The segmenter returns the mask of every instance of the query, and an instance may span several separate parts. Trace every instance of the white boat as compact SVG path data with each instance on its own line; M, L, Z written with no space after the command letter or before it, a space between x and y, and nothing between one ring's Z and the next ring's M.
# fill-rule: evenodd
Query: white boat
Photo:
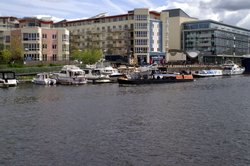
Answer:
M223 75L236 75L243 74L245 70L245 68L243 67L241 67L233 62L234 61L227 60L229 61L227 61L222 65L223 71Z
M16 79L15 73L11 71L3 71L1 72L0 73L0 87L10 87L17 86L18 81Z
M32 81L34 84L47 85L55 85L56 83L56 79L50 78L50 74L48 73L40 73L36 75L37 76L33 78Z
M87 79L86 79L84 71L78 67L74 65L65 65L61 70L59 73L54 73L54 78L56 79L57 83L61 84L65 84L69 85L73 84L74 85L78 85L87 83Z
M210 69L208 70L201 70L197 71L194 73L193 74L194 77L207 77L222 76L223 74L223 70L219 69Z
M86 65L87 69L92 69L92 74L98 77L99 78L94 81L96 82L117 82L117 78L118 78L124 75L118 71L118 69L112 67L108 61L107 63L104 59L100 59L96 64L92 65Z
M96 83L108 83L112 81L110 79L109 76L101 74L101 71L99 69L91 68L87 68L83 69L85 73L86 79L89 81L87 82Z
M108 67L104 67L102 71L101 69L101 74L102 74L106 75L110 78L111 82L117 82L117 79L122 76L123 76L125 75L121 73L117 70L119 69L114 68L111 66L106 66Z

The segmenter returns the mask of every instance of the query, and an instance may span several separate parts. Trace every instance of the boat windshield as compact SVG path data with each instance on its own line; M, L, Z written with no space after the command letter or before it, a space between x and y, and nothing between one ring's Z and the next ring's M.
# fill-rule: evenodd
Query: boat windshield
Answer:
M15 74L13 73L4 73L3 77L4 75L4 79L15 79Z
M75 72L74 73L75 76L83 75L83 72L81 71L77 71Z

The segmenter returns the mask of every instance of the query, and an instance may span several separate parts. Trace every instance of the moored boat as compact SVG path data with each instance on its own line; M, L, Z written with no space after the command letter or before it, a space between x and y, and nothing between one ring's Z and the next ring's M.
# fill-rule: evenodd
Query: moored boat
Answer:
M56 79L57 83L61 84L72 85L78 85L87 83L87 79L86 79L84 71L78 67L74 65L65 65L61 70L59 73L54 73L54 78Z
M0 87L10 87L17 86L18 81L17 81L16 77L15 72L9 71L4 71L0 72Z
M227 61L222 65L223 71L223 75L228 75L226 76L235 75L243 74L245 70L245 68L243 67L241 67L233 62L234 61L227 60L229 61Z
M131 76L126 76L118 78L118 83L121 84L155 84L170 83L187 82L189 82L194 81L193 76L192 74L181 74L177 73L169 74L165 73L167 74L155 73L157 74L147 75L140 75L140 74L135 77L134 76L130 77Z
M55 85L56 83L56 79L50 78L50 74L48 73L47 73L43 72L45 73L40 73L36 75L37 76L32 79L32 83L36 84L45 85Z
M194 77L207 77L222 76L223 74L223 70L219 69L210 69L208 70L201 70L197 71L194 73L193 74Z
M91 68L87 68L83 69L85 73L86 79L89 81L87 82L94 83L108 83L112 81L110 79L109 76L101 74L101 71L99 69Z
M92 65L86 65L86 69L84 69L84 71L92 69L91 73L89 72L85 75L91 80L93 80L93 83L104 83L117 82L117 78L119 78L119 77L124 75L118 71L118 69L112 67L108 61L107 63L104 59L100 59L96 64Z

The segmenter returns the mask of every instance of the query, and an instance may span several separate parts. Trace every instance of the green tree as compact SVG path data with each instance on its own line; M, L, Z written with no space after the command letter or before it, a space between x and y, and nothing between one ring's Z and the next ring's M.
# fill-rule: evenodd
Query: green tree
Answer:
M4 49L0 51L0 59L1 59L3 63L8 63L11 59L11 53L8 49Z
M82 61L85 64L93 64L95 63L102 58L103 54L101 50L93 48L89 49L86 49L82 51L83 50L76 50L72 52L72 55L73 59Z
M10 49L11 55L11 61L21 63L23 63L23 50L21 42L21 38L20 35L16 35L14 32L11 36L11 45Z

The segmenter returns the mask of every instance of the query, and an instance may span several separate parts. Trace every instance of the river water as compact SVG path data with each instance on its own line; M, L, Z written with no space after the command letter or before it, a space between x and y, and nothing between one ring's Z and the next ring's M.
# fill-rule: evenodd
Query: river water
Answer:
M157 165L178 166L193 166L250 165L250 76L235 76L231 77L219 77L199 79L193 82L157 85L123 86L116 84L109 84L74 86L42 86L30 84L21 84L16 87L7 89L0 89L0 165L42 165L54 165L119 166Z

